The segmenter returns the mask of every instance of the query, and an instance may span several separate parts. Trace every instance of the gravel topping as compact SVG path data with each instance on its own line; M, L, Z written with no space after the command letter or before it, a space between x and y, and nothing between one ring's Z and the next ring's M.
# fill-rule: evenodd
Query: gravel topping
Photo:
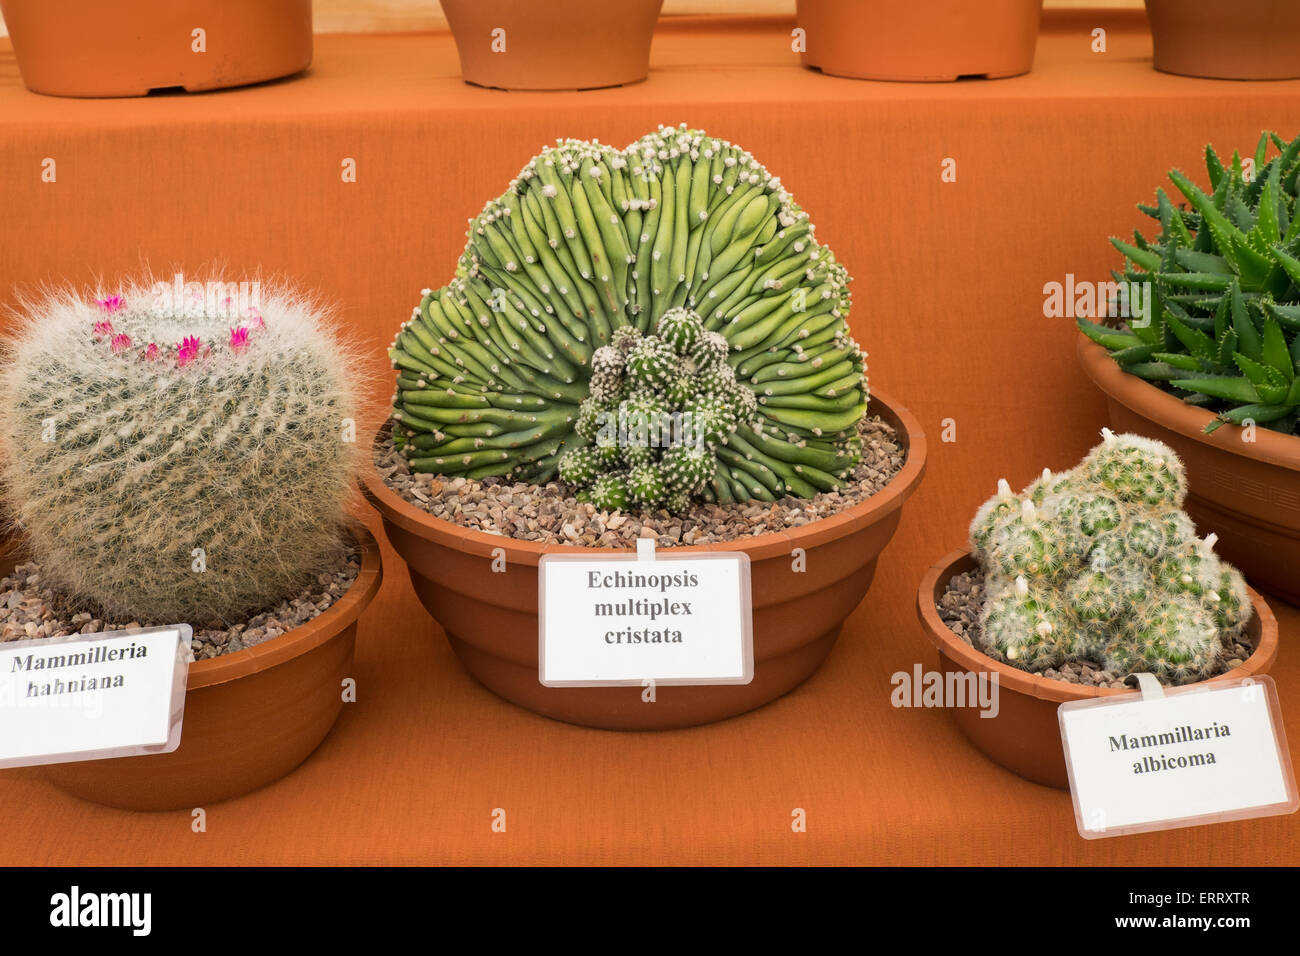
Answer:
M707 544L786 530L847 510L883 488L902 468L904 457L893 428L876 416L862 421L863 457L844 488L805 499L787 496L774 502L755 501L726 505L701 503L680 516L661 510L650 512L605 511L575 499L571 487L559 479L541 486L495 478L473 480L411 472L385 433L375 446L374 459L381 478L407 502L433 516L475 530L526 541L595 547L632 548L639 537L656 537L658 547Z
M196 662L239 651L274 638L318 616L334 604L352 585L360 570L359 555L350 552L345 563L334 573L322 573L296 596L231 627L195 627L191 645ZM41 569L36 563L21 564L7 577L0 580L0 642L24 639L95 633L141 627L139 621L113 622L103 620L86 611L74 613L68 610L58 594L42 582Z
M941 618L962 641L983 653L983 637L980 617L985 597L983 571L976 569L951 577L937 607ZM1122 689L1134 689L1123 680L1129 675L1110 673L1091 661L1065 663L1060 669L1050 668L1041 672L1040 676L1075 684ZM1217 676L1241 665L1254 651L1251 636L1244 634L1234 638L1225 635L1222 639L1223 651L1218 667L1212 676Z

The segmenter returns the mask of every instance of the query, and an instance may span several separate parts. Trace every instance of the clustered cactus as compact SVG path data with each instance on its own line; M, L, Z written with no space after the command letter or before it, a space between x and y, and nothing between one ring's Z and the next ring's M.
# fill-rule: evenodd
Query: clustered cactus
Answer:
M500 476L541 484L560 474L581 487L602 507L685 507L693 500L728 502L815 494L838 487L862 456L858 428L868 402L864 354L848 333L848 273L814 237L814 226L777 179L739 147L684 127L659 129L621 152L589 141L564 140L531 160L506 191L471 222L467 246L449 285L426 293L389 350L397 376L392 438L414 471L482 478ZM641 413L694 410L715 423L701 449L647 456L634 448L600 450L593 427L595 414L624 404Z
M1118 330L1080 318L1080 330L1108 349L1124 370L1177 392L1187 402L1216 412L1207 433L1226 423L1241 425L1248 420L1285 433L1300 434L1300 227L1300 135L1288 143L1273 133L1264 133L1249 166L1236 154L1226 168L1211 146L1205 149L1211 194L1206 193L1175 168L1169 177L1192 208L1177 208L1162 189L1157 191L1157 205L1138 207L1161 224L1159 236L1149 241L1136 231L1133 244L1111 239L1126 258L1124 271L1114 273L1116 280L1152 283L1153 301L1149 319ZM1269 159L1270 142L1281 152Z
M1001 480L996 494L980 508L970 528L971 542L986 578L982 650L996 659L1035 673L1070 662L1088 660L1119 676L1145 671L1170 684L1193 682L1211 675L1220 659L1222 634L1239 635L1254 612L1241 574L1213 554L1214 535L1201 539L1181 507L1187 491L1183 464L1165 444L1135 435L1116 435L1105 429L1104 439L1073 471L1055 475L1048 471L1017 495Z
M337 567L358 461L354 419L357 399L356 360L327 329L319 309L283 290L262 290L258 304L239 313L200 298L174 303L142 283L113 295L61 293L29 304L0 377L0 468L6 508L46 579L75 605L93 609L108 619L204 625L237 621L288 597L309 583L313 574Z

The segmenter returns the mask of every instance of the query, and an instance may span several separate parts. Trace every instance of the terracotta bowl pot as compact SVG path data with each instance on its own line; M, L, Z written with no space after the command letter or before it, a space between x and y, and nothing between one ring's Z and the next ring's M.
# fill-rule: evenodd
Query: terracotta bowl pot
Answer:
M1300 78L1300 4L1293 0L1244 0L1230 4L1223 0L1145 0L1154 43L1154 68L1163 72L1201 77L1252 80Z
M846 618L862 600L872 580L877 557L895 532L903 504L922 479L926 456L925 440L916 420L905 408L872 390L870 410L895 427L907 456L903 468L884 489L846 512L788 531L709 545L673 548L672 553L743 551L751 558L755 676L750 685L658 687L656 703L642 703L640 687L548 688L539 683L538 638L538 561L543 554L592 554L601 549L534 543L470 530L431 516L407 503L372 471L364 477L364 492L383 517L390 543L406 561L417 596L446 632L451 645L469 672L498 695L539 714L586 726L624 730L668 729L702 724L737 715L774 700L806 680L826 658ZM792 549L806 550L806 572L792 572ZM498 548L506 555L506 571L493 573L491 563Z
M1036 675L994 660L958 638L943 621L936 607L952 577L979 567L976 558L968 549L957 549L929 568L918 589L917 610L923 629L938 650L943 674L998 674L998 710L995 717L982 717L977 707L951 707L957 725L973 745L996 763L1033 782L1066 790L1069 786L1058 720L1058 707L1062 702L1120 695L1133 691L1108 688L1088 687ZM1266 673L1277 658L1278 646L1278 625L1270 608L1255 590L1249 592L1255 613L1246 629L1256 648L1248 659L1228 673L1211 679L1208 683Z
M306 69L312 58L312 0L20 0L0 0L0 5L25 84L32 92L77 97L142 96L155 89L180 87L193 92L242 85L286 76ZM194 29L203 28L205 52L195 52Z
M953 81L963 76L1007 77L1031 71L1041 15L1042 0L843 0L797 0L798 26L805 31L804 65L838 76L879 80L920 81Z
M1292 604L1300 604L1300 438L1257 427L1254 441L1244 441L1245 431L1238 426L1224 425L1208 436L1202 430L1215 416L1121 369L1106 350L1081 334L1078 343L1079 359L1086 373L1107 396L1110 426L1116 431L1140 433L1164 442L1174 449L1186 466L1190 487L1186 508L1202 534L1213 532L1220 537L1215 549L1259 588Z
M327 736L342 709L342 681L352 675L357 620L375 596L383 577L378 543L368 530L358 524L351 533L362 554L358 578L338 602L318 617L278 637L239 652L193 663L189 669L181 745L172 753L41 766L44 777L68 793L108 806L138 810L191 809L239 796L280 779L301 764Z
M442 6L456 42L464 80L475 85L515 90L591 89L644 81L648 73L650 44L663 0L544 0L442 0Z

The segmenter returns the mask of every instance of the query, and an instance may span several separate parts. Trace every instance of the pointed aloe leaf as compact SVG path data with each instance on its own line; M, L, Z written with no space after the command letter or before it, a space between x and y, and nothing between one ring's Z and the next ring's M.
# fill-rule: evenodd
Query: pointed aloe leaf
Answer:
M1291 405L1285 404L1254 404L1235 407L1222 413L1221 417L1231 424L1242 425L1248 420L1260 423L1276 421L1286 417L1293 410Z
M1261 134L1254 157L1254 166L1257 176L1263 169L1265 164L1269 139L1269 133L1266 131Z
M1156 273L1156 277L1162 282L1176 287L1215 291L1226 290L1232 283L1235 277L1231 274L1228 275L1202 272L1180 272L1176 271L1168 272L1163 271Z
M1227 262L1222 256L1193 250L1189 248L1178 248L1175 253L1176 262L1192 273L1200 273L1229 276L1235 274Z
M1169 384L1181 389L1208 396L1244 404L1255 404L1262 400L1249 380L1242 376L1232 377L1224 376L1174 379Z
M1300 332L1300 305L1280 305L1270 302L1266 302L1264 307L1271 318L1277 321L1285 330L1293 332Z
M1281 402L1285 397L1290 383L1278 370L1252 360L1239 352L1234 354L1234 360L1264 402L1269 403Z
M1211 145L1207 145L1205 150L1206 154L1206 164L1212 190L1218 189L1226 174L1224 167L1216 152Z
M1276 370L1283 375L1288 384L1295 378L1295 369L1293 360L1287 346L1286 338L1278 322L1267 315L1263 320L1262 337L1262 360L1264 364Z
M1166 382L1185 376L1187 370L1180 369L1166 363L1152 362L1136 363L1125 366L1123 371L1149 381Z
M1266 252L1281 242L1280 225L1277 216L1276 194L1272 182L1265 182L1262 189L1259 205L1259 212L1255 227L1251 235L1252 244L1257 251Z
M1092 340L1112 351L1144 345L1143 341L1135 335L1093 322L1083 317L1078 317L1076 321L1077 327Z
M1157 270L1160 266L1161 258L1159 254L1141 249L1124 242L1116 237L1111 237L1111 242L1113 246L1130 260L1149 272Z
M1163 188L1157 188L1157 196L1159 217L1166 234L1175 235L1180 245L1190 247L1194 240L1179 212L1174 206Z
M1229 222L1208 196L1176 168L1169 173L1170 179L1202 217L1213 238L1215 246L1236 272L1240 273L1240 266L1237 260L1237 246L1234 240L1238 237L1245 239L1244 234Z
M1213 361L1216 355L1215 342L1202 331L1191 328L1171 312L1166 315L1166 320L1174 334L1192 356L1209 361Z
M1150 357L1155 361L1164 363L1173 367L1184 371L1195 372L1204 371L1201 363L1193 356L1181 353L1156 352Z
M1229 292L1233 328L1237 335L1239 351L1255 362L1262 359L1262 341L1249 312L1239 284L1234 282Z
M1273 248L1273 253L1278 263L1294 284L1300 289L1300 260L1289 254L1279 245Z

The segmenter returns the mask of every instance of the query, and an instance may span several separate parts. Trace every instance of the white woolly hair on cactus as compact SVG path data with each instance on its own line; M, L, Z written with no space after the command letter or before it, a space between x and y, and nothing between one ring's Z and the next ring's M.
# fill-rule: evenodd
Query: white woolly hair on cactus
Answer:
M147 277L110 292L57 289L20 300L0 375L0 475L6 512L47 581L75 607L92 610L110 620L203 625L236 621L293 595L318 573L338 567L361 459L354 432L362 386L360 356L335 332L330 310L282 282L259 282L256 306L168 301Z

